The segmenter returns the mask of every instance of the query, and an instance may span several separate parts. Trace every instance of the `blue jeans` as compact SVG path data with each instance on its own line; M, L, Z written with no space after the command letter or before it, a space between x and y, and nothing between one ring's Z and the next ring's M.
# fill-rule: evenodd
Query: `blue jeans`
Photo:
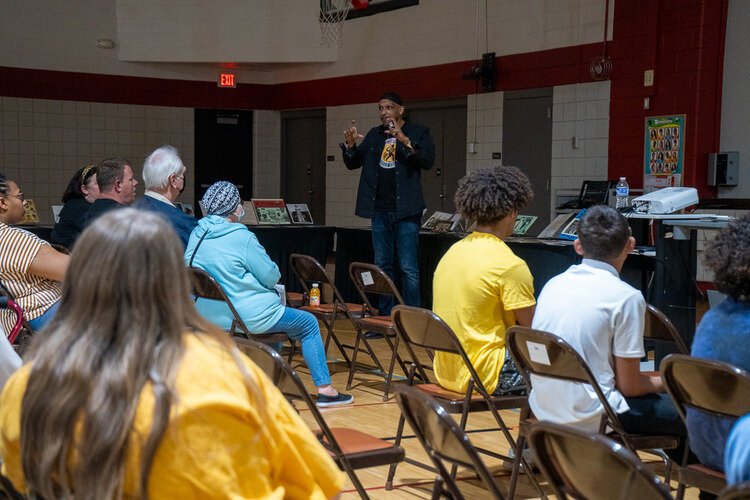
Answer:
M28 321L29 326L35 331L39 331L50 321L57 311L61 302L59 300L51 306L40 316L32 320Z
M290 338L301 342L302 354L309 369L315 386L318 387L332 383L327 365L326 354L323 344L317 319L310 313L287 307L282 316L268 331L273 332L285 332Z
M397 257L401 276L402 296L406 304L412 306L420 307L420 294L418 248L420 223L421 219L420 215L397 219L394 212L375 210L372 220L372 236L375 264L397 282L394 270L394 262ZM394 304L392 297L382 296L379 305L380 315L389 315Z

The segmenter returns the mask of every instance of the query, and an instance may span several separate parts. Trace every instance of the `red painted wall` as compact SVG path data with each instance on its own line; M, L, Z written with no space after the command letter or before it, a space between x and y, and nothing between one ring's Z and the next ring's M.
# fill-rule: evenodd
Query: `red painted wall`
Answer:
M609 147L609 178L626 175L632 188L642 187L644 119L648 116L686 114L684 185L697 187L702 197L713 196L716 192L706 184L707 154L719 149L723 48L726 25L727 0L620 0L615 3L613 39L607 46L607 53L612 59ZM171 80L0 67L0 95L33 98L212 108L259 109L299 109L372 102L382 93L391 90L401 93L405 99L424 99L462 96L477 92L476 82L462 79L477 61L463 62L276 85L239 84L236 89L219 89L214 82ZM589 62L604 51L602 44L598 43L501 57L497 58L497 90L510 90L571 84L590 81ZM655 86L643 87L643 72L648 69L655 70ZM643 110L643 97L650 97L650 110Z
M727 0L688 0L677 2L666 0L631 0L616 2L613 37L608 49L613 61L611 85L609 160L610 179L620 175L627 176L631 187L642 187L644 163L644 118L651 116L685 114L685 145L683 185L697 187L701 197L715 197L715 189L707 185L707 153L719 151L721 99L721 83L723 75L723 56L726 25ZM654 69L654 87L643 87L644 70ZM650 110L643 109L643 97L650 97Z

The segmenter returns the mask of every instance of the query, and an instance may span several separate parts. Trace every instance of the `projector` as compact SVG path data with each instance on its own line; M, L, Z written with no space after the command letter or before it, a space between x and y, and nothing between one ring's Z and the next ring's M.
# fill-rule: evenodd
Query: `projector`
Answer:
M632 204L633 210L638 213L661 214L668 214L698 203L699 199L697 189L690 187L667 187L633 199Z

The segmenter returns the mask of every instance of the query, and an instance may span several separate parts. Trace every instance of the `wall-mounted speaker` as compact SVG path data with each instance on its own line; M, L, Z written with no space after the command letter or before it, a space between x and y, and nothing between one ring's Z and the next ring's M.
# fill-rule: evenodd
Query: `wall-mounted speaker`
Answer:
M709 153L708 158L708 185L715 186L737 186L739 179L739 152L735 151L731 152Z

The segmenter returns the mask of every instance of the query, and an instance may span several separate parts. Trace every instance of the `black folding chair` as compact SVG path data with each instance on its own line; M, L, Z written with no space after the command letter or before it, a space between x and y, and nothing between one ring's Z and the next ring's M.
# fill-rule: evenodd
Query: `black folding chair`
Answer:
M284 362L278 353L266 345L247 339L236 337L234 339L240 349L262 369L293 406L300 402L311 412L319 428L316 432L317 437L341 469L346 472L359 494L364 499L369 497L354 470L362 469L396 463L404 460L404 451L401 447L360 431L349 428L335 428L329 427L298 375L288 364Z
M402 415L409 424L435 466L439 475L436 479L433 491L433 499L447 494L445 490L456 500L464 498L453 476L446 467L444 462L472 470L487 487L489 495L495 499L505 499L489 471L463 429L455 421L438 401L419 389L419 386L410 386L398 383L395 387L396 396Z
M528 413L528 396L490 394L482 383L460 341L450 327L432 311L420 308L400 305L394 308L392 314L395 329L398 337L407 350L412 362L408 371L406 384L415 387L415 389L431 396L449 413L460 414L459 427L465 430L469 412L490 411L505 439L524 470L528 472L528 478L542 497L546 497L544 492L536 480L531 469L519 450L514 439L498 410L521 409L522 421ZM415 348L437 351L459 356L471 376L465 393L453 392L429 381L426 370L432 368L420 362ZM510 461L511 457L483 448L475 448L480 452L493 457ZM403 436L404 416L401 415L394 443L399 445ZM385 489L391 489L397 466L391 465ZM425 464L406 458L407 462L424 468ZM451 476L455 476L455 466L451 472ZM417 384L418 378L423 382ZM508 496L512 498L512 490Z
M283 332L266 332L259 334L251 333L249 329L246 325L221 286L208 272L198 268L190 267L193 289L193 293L196 299L201 298L220 301L225 303L232 314L233 318L231 325L228 331L234 338L238 336L266 343L282 343L286 341L290 341L290 348L287 360L290 364L296 351L296 341Z
M563 500L569 498L597 500L602 498L615 499L672 500L669 489L635 454L617 442L600 434L587 433L572 427L540 421L529 430L529 442L536 455L537 462L544 476L552 487L557 498Z
M392 280L381 268L373 264L358 262L352 262L349 267L349 275L363 301L363 314L355 319L358 329L347 387L350 387L356 370L356 358L359 351L358 344L362 341L373 357L374 354L365 336L366 332L370 331L382 334L386 340L391 351L391 359L387 372L383 371L382 366L375 356L373 358L384 377L385 383L383 395L383 400L387 402L396 361L406 375L407 369L398 352L398 339L391 316L381 316L370 300L370 295L383 296L389 296L393 298L396 304L403 305L404 301Z
M750 412L750 373L727 363L710 360L700 359L684 355L674 354L666 357L661 363L661 372L665 387L675 404L682 419L687 423L687 409L691 408L714 416L728 418L737 418ZM684 494L685 486L693 486L718 495L727 485L723 472L712 469L701 464L687 464L688 455L686 451L679 472L679 484L677 498L681 499Z
M671 435L639 435L627 433L587 363L578 352L563 339L551 333L520 326L512 326L506 333L506 345L516 365L526 380L528 388L533 391L530 374L585 384L591 386L604 409L600 423L599 432L604 435L608 429L612 429L613 436L635 454L639 450L647 451L658 456L665 463L666 469L665 477L668 482L672 461L660 450L677 448L680 439ZM522 449L530 427L533 427L533 422L521 422L517 447ZM532 357L529 352L529 344L537 346L545 351L549 360L549 365L536 357ZM520 464L516 458L511 479L511 489L515 487ZM551 400L549 404L559 404Z

